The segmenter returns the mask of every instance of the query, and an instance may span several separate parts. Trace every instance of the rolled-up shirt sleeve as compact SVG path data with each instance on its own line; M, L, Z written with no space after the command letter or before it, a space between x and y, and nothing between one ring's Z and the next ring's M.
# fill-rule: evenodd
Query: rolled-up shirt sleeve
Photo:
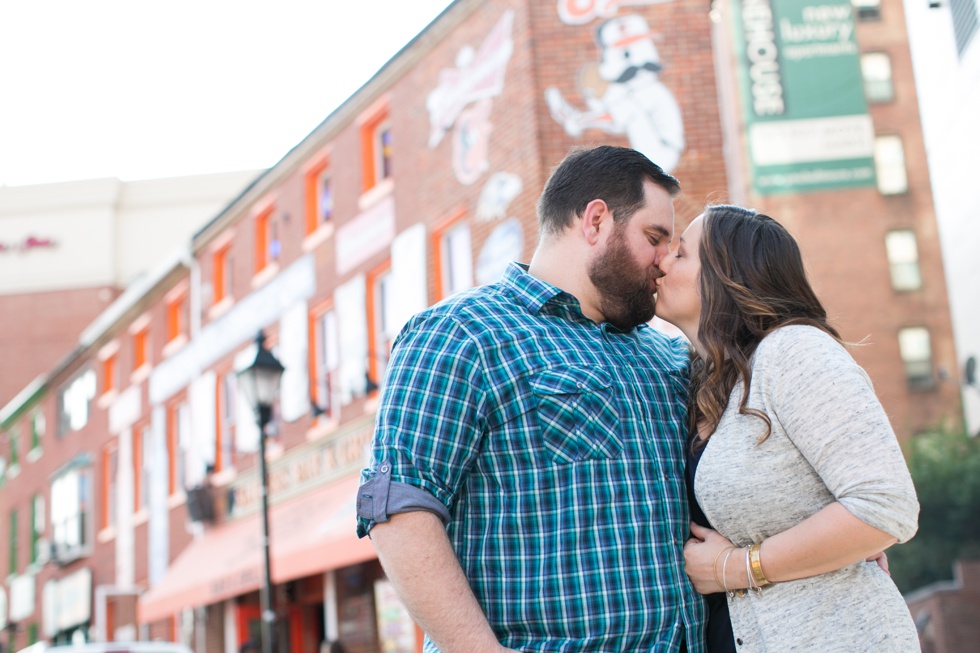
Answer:
M393 514L421 510L433 512L445 523L449 521L455 498L481 447L485 389L483 365L473 339L454 316L429 314L414 317L396 339L380 396L369 465L363 472L357 498L357 534L363 538L376 523L386 522Z
M780 335L787 341L778 361L773 357L763 363L771 368L775 415L790 438L822 479L839 503L860 520L904 542L916 533L919 507L914 486L898 442L885 412L876 396L868 376L843 347L828 335L814 328L786 328Z

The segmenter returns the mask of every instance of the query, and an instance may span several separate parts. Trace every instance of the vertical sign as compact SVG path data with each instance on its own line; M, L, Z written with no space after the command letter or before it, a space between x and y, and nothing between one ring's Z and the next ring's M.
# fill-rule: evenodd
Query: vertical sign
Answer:
M754 188L759 195L875 185L873 154L874 134L863 91L851 0L733 0L734 28Z

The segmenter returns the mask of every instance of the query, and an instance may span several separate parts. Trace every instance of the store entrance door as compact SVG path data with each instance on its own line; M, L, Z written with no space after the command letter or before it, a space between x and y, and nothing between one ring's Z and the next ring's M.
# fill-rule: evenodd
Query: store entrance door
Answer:
M304 650L302 632L302 610L296 606L291 606L280 621L277 639L279 644L276 653L317 653L311 650ZM261 646L261 611L258 605L238 605L238 635L239 647L250 639Z

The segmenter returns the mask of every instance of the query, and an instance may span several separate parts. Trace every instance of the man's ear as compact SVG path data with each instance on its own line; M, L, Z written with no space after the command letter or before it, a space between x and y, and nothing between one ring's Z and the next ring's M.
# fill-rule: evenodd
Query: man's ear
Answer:
M594 245L598 243L603 223L612 221L612 215L605 201L601 199L594 199L588 203L582 215L582 228L585 239L590 245Z

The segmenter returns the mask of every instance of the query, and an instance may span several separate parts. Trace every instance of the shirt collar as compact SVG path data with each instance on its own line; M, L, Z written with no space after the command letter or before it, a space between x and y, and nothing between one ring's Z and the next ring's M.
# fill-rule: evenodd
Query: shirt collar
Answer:
M528 265L520 263L512 262L506 269L501 283L512 292L519 303L524 306L530 314L538 314L545 306L550 305L556 308L563 309L576 318L584 320L594 324L592 320L585 316L581 309L581 305L578 299L572 295L536 277L528 272ZM637 328L641 330L649 325L641 324ZM609 324L610 329L619 330ZM623 333L629 333L635 331L632 329Z

